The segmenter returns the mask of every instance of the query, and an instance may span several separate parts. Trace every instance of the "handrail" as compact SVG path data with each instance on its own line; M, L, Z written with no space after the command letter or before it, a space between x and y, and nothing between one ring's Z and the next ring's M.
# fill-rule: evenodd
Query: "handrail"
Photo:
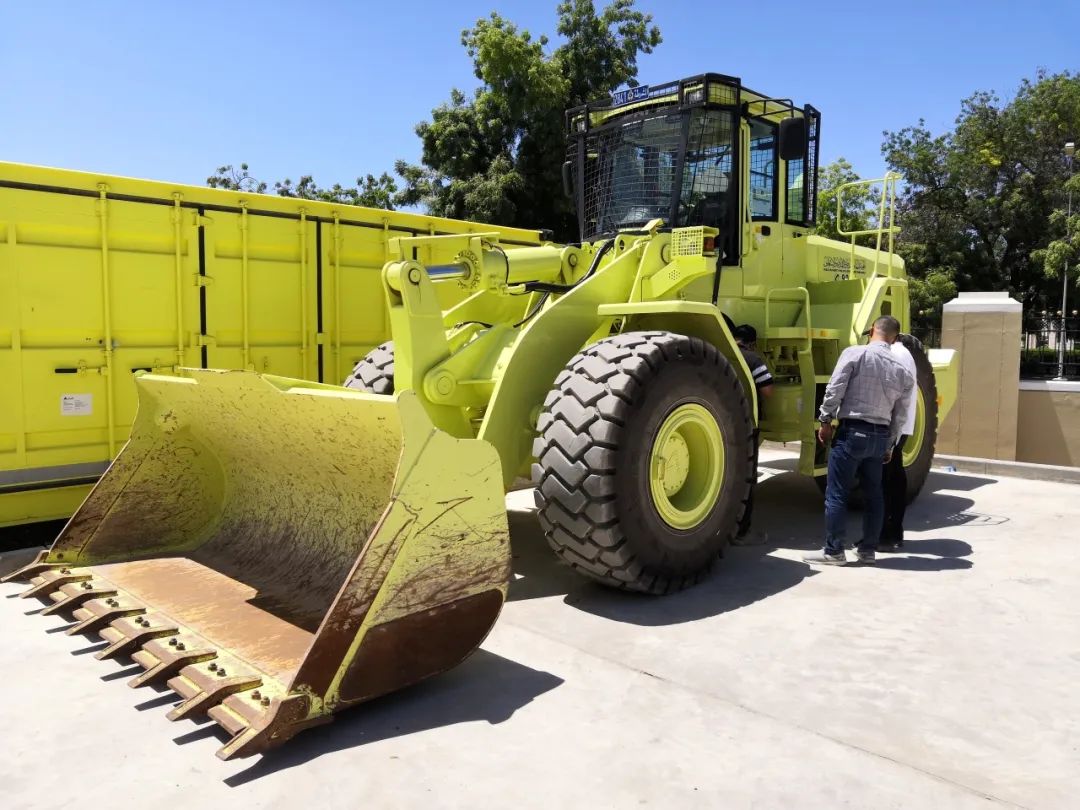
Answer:
M803 351L809 351L812 345L810 303L810 295L807 287L801 287L773 288L766 292L765 301L765 322L766 336L771 327L770 318L770 299L774 293L787 292L800 292L804 299L804 307L805 323L807 332L806 341L806 345ZM789 301L793 299L784 299Z
M849 264L849 277L854 277L856 236L872 235L876 237L874 264L870 279L877 277L882 251L882 237L888 234L888 245L886 253L887 276L892 279L893 275L894 236L901 231L895 224L896 218L895 209L896 183L903 178L897 173L889 171L883 178L854 181L837 186L837 208L836 227L838 235L850 237L851 245ZM873 228L847 231L842 228L842 207L845 189L866 186L872 188L874 184L880 184L880 192L878 207L877 227Z

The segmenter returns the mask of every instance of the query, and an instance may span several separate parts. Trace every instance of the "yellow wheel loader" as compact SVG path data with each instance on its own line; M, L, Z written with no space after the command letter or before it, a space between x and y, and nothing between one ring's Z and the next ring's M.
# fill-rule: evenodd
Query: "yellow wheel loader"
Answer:
M575 245L502 246L497 232L391 238L382 277L393 340L369 353L340 388L242 371L191 370L182 378L143 374L137 379L140 405L130 441L49 550L15 576L53 612L74 618L68 633L96 633L108 643L97 657L129 656L145 669L131 684L165 683L181 697L170 719L207 713L232 735L218 756L239 757L263 752L342 709L454 667L480 644L499 614L511 572L504 492L520 476L532 477L542 527L555 554L586 577L619 588L659 595L695 584L708 572L737 526L750 491L756 438L802 442L801 471L822 475L826 458L813 439L816 407L836 358L883 312L908 323L908 284L892 246L892 176L884 179L877 228L843 244L813 235L820 116L814 108L752 92L733 77L709 74L653 87L637 87L567 112L566 188L576 200L583 240ZM919 434L904 454L913 493L925 478L938 426L956 395L955 357L935 352L919 357ZM730 327L742 322L754 325L777 387L763 409ZM457 285L464 298L444 311L438 286Z

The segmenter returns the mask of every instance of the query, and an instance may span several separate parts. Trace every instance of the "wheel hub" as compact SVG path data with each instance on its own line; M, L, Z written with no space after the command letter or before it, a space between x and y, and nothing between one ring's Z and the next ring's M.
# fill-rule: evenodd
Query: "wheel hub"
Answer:
M649 468L651 496L660 517L671 527L682 530L693 529L708 517L717 501L723 480L725 459L722 434L713 414L701 404L689 403L675 408L662 423L654 439Z
M665 493L670 497L679 491L685 483L689 472L690 454L686 441L680 433L674 432L669 435L659 455L660 473Z

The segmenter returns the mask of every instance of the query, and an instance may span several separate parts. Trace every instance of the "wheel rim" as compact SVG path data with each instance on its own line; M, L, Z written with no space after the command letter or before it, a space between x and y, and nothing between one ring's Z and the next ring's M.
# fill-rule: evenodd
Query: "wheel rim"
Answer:
M654 441L649 464L650 490L654 504L661 518L671 527L682 530L692 529L705 520L715 505L722 485L725 462L722 434L716 420L708 409L698 404L685 404L672 411L661 425Z
M904 467L911 466L917 459L921 450L925 435L926 421L925 404L922 390L917 388L915 422L912 434L905 443L902 455Z

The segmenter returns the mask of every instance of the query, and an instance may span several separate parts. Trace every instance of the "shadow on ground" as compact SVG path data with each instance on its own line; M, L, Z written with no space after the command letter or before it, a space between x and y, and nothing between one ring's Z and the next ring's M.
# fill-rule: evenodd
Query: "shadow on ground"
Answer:
M270 774L302 765L325 754L445 726L477 721L498 724L510 719L514 713L538 697L562 684L563 679L548 672L537 670L484 650L478 650L466 662L447 673L414 686L336 715L333 722L314 731L302 733L281 748L270 751L249 767L223 780L231 787L237 787ZM178 744L214 735L224 743L228 735L215 724L188 733L176 739Z
M815 572L803 563L767 555L768 547L729 549L712 574L698 586L661 598L611 589L588 580L559 561L548 547L536 523L535 514L525 511L512 511L510 517L514 578L510 586L509 601L516 601L563 595L565 603L580 610L616 621L648 626L678 624L717 615L748 605L794 586Z
M509 512L514 574L509 593L511 602L561 595L569 606L616 621L651 626L675 624L714 616L749 605L797 585L818 570L801 562L768 553L775 549L813 550L821 547L823 527L822 497L813 481L794 472L777 472L777 462L769 461L765 479L758 485L754 513L754 528L765 532L768 540L761 545L728 548L712 575L697 587L660 599L610 589L589 581L556 559L542 536L533 509L517 508ZM971 568L972 545L958 539L943 538L910 539L900 555L879 555L879 568L931 572ZM968 497L938 493L929 487L909 510L909 525L917 532L972 525L985 520L1005 521L970 512L974 502ZM858 538L862 513L852 511L848 537Z
M934 492L939 490L964 491L971 491L995 482L993 478L949 472L942 470L932 469L924 486L924 492Z
M1008 516L986 514L973 511L974 501L968 497L950 493L971 491L994 483L994 479L932 470L919 496L909 507L907 517L910 528L916 532L965 526L998 525L1010 521ZM793 509L802 518L823 523L821 495L810 479L796 474L797 458L783 458L763 461L761 466L766 475L771 475L758 488L764 502L770 489L781 486L797 500L791 501L785 499L774 504L786 517ZM781 537L789 532L786 521L777 527ZM855 507L852 511L853 519L857 521L861 510ZM816 537L811 544L816 545L820 542ZM851 526L852 531L857 527L856 523Z
M930 557L899 555L889 556L879 555L876 567L889 570L900 570L922 572L938 572L970 569L974 564L969 560L961 557ZM910 551L915 552L914 547Z

